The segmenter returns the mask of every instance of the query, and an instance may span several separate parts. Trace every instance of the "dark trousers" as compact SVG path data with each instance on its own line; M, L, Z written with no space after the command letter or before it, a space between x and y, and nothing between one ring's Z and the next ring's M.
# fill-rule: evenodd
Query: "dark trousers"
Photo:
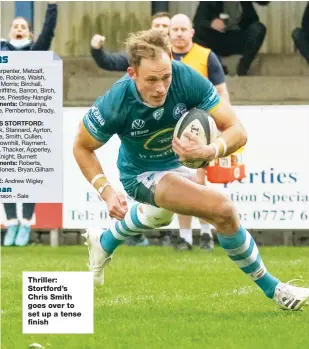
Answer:
M16 204L14 203L4 203L4 207L6 215L8 220L15 219L17 219L17 211ZM29 220L32 218L34 212L35 204L36 203L24 203L22 206L23 214L23 218Z
M261 22L253 22L247 29L241 30L234 30L223 33L212 29L208 29L203 31L196 28L196 32L194 38L195 42L214 51L218 55L224 57L236 54L242 54L242 64L245 69L248 69L256 56L264 40L266 33L266 28Z
M309 33L307 33L301 28L297 28L293 30L292 37L294 41L296 47L299 51L302 56L307 60L307 61L309 65Z

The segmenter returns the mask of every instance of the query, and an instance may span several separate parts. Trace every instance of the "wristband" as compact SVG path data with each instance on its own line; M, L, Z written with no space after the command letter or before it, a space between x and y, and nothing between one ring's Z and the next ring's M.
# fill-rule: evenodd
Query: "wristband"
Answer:
M218 137L217 140L220 141L223 146L223 152L222 156L223 158L226 153L227 151L227 146L226 142L222 137Z
M103 174L97 174L91 181L91 185L94 186L95 182L100 178L105 178L107 177Z
M98 193L101 195L106 187L108 186L112 186L111 185L109 182L105 182L103 185L98 188Z
M219 153L219 149L216 143L211 143L210 145L214 146L215 150L215 155L214 159L216 159L218 157Z

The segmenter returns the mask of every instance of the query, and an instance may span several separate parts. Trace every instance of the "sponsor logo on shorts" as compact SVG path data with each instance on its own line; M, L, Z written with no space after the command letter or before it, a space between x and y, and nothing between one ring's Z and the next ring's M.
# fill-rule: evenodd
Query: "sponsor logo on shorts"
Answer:
M145 126L145 121L141 119L137 119L133 121L132 125L132 129L140 130L141 129Z
M161 108L157 109L157 110L153 112L153 115L154 119L158 121L159 120L160 120L163 115L164 111L164 108Z
M104 126L105 122L105 121L102 115L99 110L96 106L92 106L90 110L90 112L93 117L100 125L100 126Z
M150 181L154 179L154 175L156 174L153 173L151 174L147 177L147 181Z
M173 112L173 116L176 120L180 119L181 116L187 111L187 107L186 105L182 103L179 103L174 107Z

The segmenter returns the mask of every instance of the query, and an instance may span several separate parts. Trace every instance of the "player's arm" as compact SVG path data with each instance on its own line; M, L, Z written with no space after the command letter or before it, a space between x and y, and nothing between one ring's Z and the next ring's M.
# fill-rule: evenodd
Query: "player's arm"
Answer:
M230 104L229 94L226 83L225 82L217 85L215 85L217 91L220 96L221 97L227 102Z
M196 98L201 100L197 107L198 108L206 110L214 119L218 129L222 132L218 138L209 146L205 146L205 151L204 158L208 160L212 160L211 157L216 158L226 156L234 152L247 143L247 135L245 130L239 119L237 117L230 104L222 98L220 98L214 86L209 80L205 79L202 80L202 76L195 76L194 80L194 91L200 91ZM211 147L215 151L211 156Z
M208 77L209 79L213 84L215 86L218 93L223 99L229 103L230 103L229 95L226 83L225 81L225 77L223 69L221 64L219 60L214 52L211 52L208 58L207 64L208 68Z
M218 128L221 132L220 136L213 143L215 150L215 157L219 157L226 156L231 154L246 144L247 140L247 134L242 124L231 107L231 105L221 98L219 104L208 111L209 113L214 119Z
M247 143L247 135L245 130L229 103L219 96L214 86L210 81L199 74L187 66L188 72L188 76L182 80L188 93L187 98L191 101L196 108L206 110L214 119L218 128L223 133L210 145L203 147L202 158L208 161L213 160L214 158L226 156L234 152ZM188 84L192 85L190 88Z
M110 216L119 220L123 219L127 211L127 204L124 196L114 190L106 177L98 159L94 151L99 148L115 133L110 121L101 111L98 107L94 106L88 112L85 116L83 122L81 122L74 142L73 151L74 156L82 172L85 177L97 191L102 199L106 202Z
M214 118L217 126L222 132L218 138L213 141L210 145L206 145L200 141L197 136L190 132L184 133L185 136L190 142L184 142L179 139L174 137L172 144L174 150L179 157L180 161L194 159L209 161L213 160L217 158L226 156L234 152L246 144L247 138L246 132L229 104L221 98L219 104L215 105L211 110L207 110L210 115Z
M97 191L108 182L100 163L95 153L95 150L101 147L104 143L97 140L92 136L84 126L82 121L79 126L77 134L75 138L73 149L73 153L76 160L83 174L87 180L91 183L95 176L102 174L102 176L92 183L92 184ZM101 194L102 199L106 200L112 190L113 190L111 186L106 186Z

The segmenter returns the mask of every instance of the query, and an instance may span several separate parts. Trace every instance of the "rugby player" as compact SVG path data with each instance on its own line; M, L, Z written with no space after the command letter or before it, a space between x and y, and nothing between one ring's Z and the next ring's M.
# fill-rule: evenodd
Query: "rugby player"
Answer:
M75 139L73 152L76 160L84 176L94 187L106 203L110 217L116 219L106 231L88 229L84 235L89 250L89 268L93 272L95 285L104 285L104 268L111 260L115 249L129 237L142 231L168 225L175 213L199 217L214 225L217 230L220 245L243 272L251 278L267 297L275 301L281 308L289 310L300 310L309 298L309 288L302 288L283 283L268 272L263 262L256 244L249 232L241 226L235 206L229 198L210 188L195 183L187 178L180 161L195 159L209 161L232 153L247 143L247 134L230 105L219 96L214 86L200 74L193 69L177 61L171 61L170 42L156 30L149 30L130 35L127 44L130 66L126 75L93 104L81 122ZM213 117L221 134L212 144L206 145L190 132L186 134L188 141L182 141L173 135L174 127L183 113L194 108L203 109ZM115 191L104 174L95 150L104 145L114 134L118 134L121 142L117 164L120 172L120 179L128 195L138 201L129 210L123 194ZM138 125L138 133L133 125Z

